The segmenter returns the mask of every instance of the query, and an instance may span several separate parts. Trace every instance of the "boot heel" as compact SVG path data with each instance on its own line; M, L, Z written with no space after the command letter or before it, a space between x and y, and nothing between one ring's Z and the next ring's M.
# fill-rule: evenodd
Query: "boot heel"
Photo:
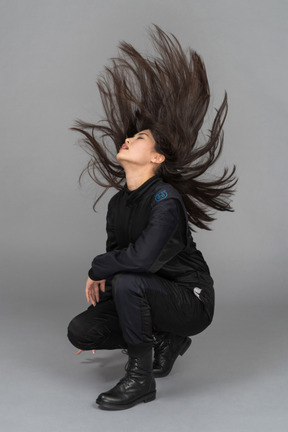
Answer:
M191 344L191 340L189 337L182 346L179 352L180 355L182 356L187 350Z
M147 395L143 401L144 403L149 402L155 400L156 396L156 391L153 392Z

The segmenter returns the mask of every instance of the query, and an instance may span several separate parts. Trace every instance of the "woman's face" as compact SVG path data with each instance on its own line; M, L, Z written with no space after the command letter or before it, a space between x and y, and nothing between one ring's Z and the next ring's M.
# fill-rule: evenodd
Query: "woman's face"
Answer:
M152 134L148 128L137 133L131 138L126 138L125 142L120 149L116 157L118 161L124 168L129 164L144 166L151 168L156 168L156 165L164 161L165 157L162 155L156 152L155 147L156 143Z

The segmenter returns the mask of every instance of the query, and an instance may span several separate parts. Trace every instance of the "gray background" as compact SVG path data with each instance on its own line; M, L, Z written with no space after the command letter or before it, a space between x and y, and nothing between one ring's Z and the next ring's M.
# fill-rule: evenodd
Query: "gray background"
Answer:
M1 367L0 420L2 430L43 431L116 430L220 431L288 431L287 402L287 207L286 176L287 154L287 25L288 2L284 0L204 0L200 1L64 0L0 0L1 86L0 128L1 138ZM76 142L80 135L69 130L76 118L97 122L102 112L95 81L110 57L116 55L119 40L130 42L141 51L152 51L145 28L154 22L166 31L174 33L183 46L195 49L205 61L212 94L209 121L223 98L225 88L228 93L229 111L225 126L225 147L219 166L236 164L240 178L234 202L235 213L220 213L211 232L199 232L193 236L207 260L215 280L216 304L214 323L203 333L195 337L188 353L178 360L168 378L157 380L157 399L152 403L139 405L131 410L110 413L99 410L95 403L95 396L113 386L123 374L126 356L118 351L75 354L76 350L66 339L66 328L71 318L87 307L84 292L88 269L94 256L105 251L105 221L107 202L116 191L111 189L98 204L98 213L93 212L92 205L100 190L87 176L81 189L76 181L89 158Z

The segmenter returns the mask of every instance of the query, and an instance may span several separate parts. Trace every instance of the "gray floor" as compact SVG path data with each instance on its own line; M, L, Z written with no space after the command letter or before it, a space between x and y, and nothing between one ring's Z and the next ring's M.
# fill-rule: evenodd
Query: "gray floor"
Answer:
M1 312L1 389L0 409L1 413L1 430L10 431L87 431L103 430L110 431L148 430L218 432L232 431L236 432L263 431L288 432L288 383L287 304L260 305L244 304L217 306L213 325L203 333L193 338L190 350L176 362L173 370L168 377L157 380L157 396L155 401L137 406L127 411L109 412L100 410L94 400L100 392L107 390L123 375L123 370L127 357L119 351L99 351L94 355L88 351L76 357L76 351L66 338L66 325L76 312L70 304L54 304L48 301L44 305L34 300L34 304L23 301L7 303Z

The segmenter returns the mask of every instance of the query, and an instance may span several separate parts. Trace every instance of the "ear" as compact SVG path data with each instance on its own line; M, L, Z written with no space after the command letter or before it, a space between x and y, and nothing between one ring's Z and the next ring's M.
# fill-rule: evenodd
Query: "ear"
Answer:
M159 153L153 157L152 162L153 163L155 163L160 164L164 162L165 158L166 157L162 154Z

